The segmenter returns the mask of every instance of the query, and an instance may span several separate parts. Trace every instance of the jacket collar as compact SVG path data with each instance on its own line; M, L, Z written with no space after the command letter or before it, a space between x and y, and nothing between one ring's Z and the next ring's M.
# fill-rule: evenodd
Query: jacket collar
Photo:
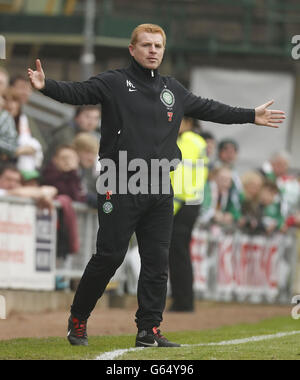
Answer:
M138 63L132 56L131 58L131 63L129 67L129 71L130 71L136 76L142 80L153 81L154 81L158 78L159 74L157 69L154 70L145 68Z

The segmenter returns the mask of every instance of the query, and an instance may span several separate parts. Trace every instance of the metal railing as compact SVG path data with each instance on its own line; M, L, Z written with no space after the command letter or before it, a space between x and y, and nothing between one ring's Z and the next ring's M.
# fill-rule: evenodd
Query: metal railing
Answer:
M198 224L193 231L191 247L191 256L194 273L194 290L197 298L220 301L230 301L257 303L286 303L290 301L292 295L296 277L300 275L296 272L298 257L297 248L297 239L293 230L285 234L276 233L270 236L260 235L250 235L236 229L226 230L218 226L204 227ZM40 275L53 275L53 285L55 276L62 276L68 279L80 279L91 255L95 253L98 228L98 219L97 212L83 204L73 203L77 218L80 246L79 253L72 255L67 255L67 259L63 261L57 260L55 251L56 241L56 210L60 208L58 202L51 218L38 212L33 240L36 252L29 252L30 259L15 251L20 249L18 244L13 247L5 242L6 235L13 234L16 227L15 236L21 235L30 232L30 220L19 220L18 213L25 209L26 205L35 206L31 200L9 197L0 197L0 204L8 217L7 226L2 214L1 222L0 239L7 250L11 249L12 256L15 260L12 265L24 264L25 271L29 268L27 275L20 269L16 277L16 270L12 271L16 283L9 286L16 289L16 285L23 282L26 287L31 280L31 288L35 286L35 281L30 278L30 263L34 263L34 275L40 283ZM121 295L126 291L132 294L136 294L140 268L140 259L136 241L134 235L124 262L110 282L109 289L115 289ZM7 252L2 253L0 260L7 257ZM47 286L45 290L49 290L49 276Z
M56 268L56 274L69 278L80 279L86 266L91 257L95 253L98 227L98 218L96 210L91 209L84 204L77 203L73 203L73 207L76 213L78 226L78 230L80 246L79 252L75 254L68 255L64 263ZM56 204L57 210L61 207L58 203Z
M296 268L298 253L296 231L292 229L284 234L275 231L272 235L260 234L249 234L244 231L234 228L225 229L217 225L213 225L208 228L198 224L194 229L191 247L191 254L194 271L194 284L195 292L199 298L220 301L231 301L255 303L289 303L292 296L297 277Z
M0 205L2 212L0 219L0 254L0 266L2 257L4 264L9 266L13 273L13 265L19 262L24 266L24 270L28 272L24 275L23 269L15 275L12 284L8 276L6 283L10 283L9 287L16 288L20 278L20 284L27 282L29 288L35 288L35 282L27 280L31 272L38 276L43 272L52 277L52 287L55 286L55 276L63 276L69 279L80 279L87 263L92 255L95 251L98 228L98 219L96 210L91 209L83 204L73 203L73 207L75 211L77 219L80 248L78 253L73 255L66 253L66 260L62 260L57 257L57 215L58 211L61 207L59 203L55 201L55 207L51 214L46 210L37 209L34 202L30 199L15 197L7 197L2 196L0 199ZM26 215L26 220L18 216L29 206L29 211ZM47 278L47 291L51 286L51 279ZM37 289L44 285L39 282ZM26 226L26 231L23 233L22 231ZM15 241L20 238L19 242Z

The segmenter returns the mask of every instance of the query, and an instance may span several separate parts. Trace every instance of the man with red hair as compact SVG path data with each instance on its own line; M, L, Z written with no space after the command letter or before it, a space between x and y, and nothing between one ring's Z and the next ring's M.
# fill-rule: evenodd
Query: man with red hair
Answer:
M275 127L284 118L283 111L272 111L267 109L273 102L269 102L255 109L231 107L215 101L198 97L187 90L174 78L161 76L158 71L165 52L166 38L163 29L157 25L143 24L134 29L129 47L131 62L128 68L104 72L83 82L59 82L45 78L40 60L36 60L36 70L28 69L28 74L34 88L46 95L59 101L75 105L102 104L102 117L100 153L100 163L110 158L117 166L119 191L111 192L98 190L99 229L97 243L97 251L88 264L78 287L71 310L71 316L69 320L69 342L75 345L87 345L87 320L111 278L124 259L131 236L135 231L141 259L141 269L138 287L138 310L136 314L136 321L138 332L136 339L136 347L178 347L178 344L172 343L160 334L158 327L161 322L166 299L168 274L168 257L173 221L173 192L170 183L169 172L175 168L176 164L162 165L158 174L154 177L152 164L156 160L169 163L180 162L181 154L176 144L179 127L184 116L226 124L241 123L253 123ZM127 167L120 169L123 162L119 162L120 152L125 152L131 167L139 160L146 172L143 180L150 179L142 191L134 192L130 187L137 173ZM129 188L124 194L124 181ZM102 167L100 178L106 177Z

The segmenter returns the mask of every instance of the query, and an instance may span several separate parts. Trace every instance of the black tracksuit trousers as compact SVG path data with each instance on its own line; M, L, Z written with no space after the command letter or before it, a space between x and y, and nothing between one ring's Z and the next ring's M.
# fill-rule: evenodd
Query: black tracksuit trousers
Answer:
M176 311L194 311L193 272L193 271L190 253L190 245L193 228L199 213L200 205L183 205L175 216L174 220L170 251L169 263L170 267L170 280L172 295L172 301L171 310Z
M173 219L173 190L170 194L140 194L112 195L110 202L113 206L112 212L107 214L103 211L103 206L107 201L105 195L98 195L99 229L97 243L97 253L93 255L86 268L77 290L71 310L74 316L81 319L87 319L104 291L110 280L123 261L128 248L129 242L134 232L136 233L141 261L141 270L138 285L138 309L136 315L136 323L139 330L146 330L159 325L162 320L162 314L165 307L168 275L168 261Z

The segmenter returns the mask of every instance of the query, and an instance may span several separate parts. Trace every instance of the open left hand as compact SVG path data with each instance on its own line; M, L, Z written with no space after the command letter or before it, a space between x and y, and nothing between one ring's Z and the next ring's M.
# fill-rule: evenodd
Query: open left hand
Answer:
M282 123L285 118L285 112L280 110L269 110L268 107L272 105L274 103L274 99L260 106L255 108L255 124L274 128L278 128L279 126L278 124Z

